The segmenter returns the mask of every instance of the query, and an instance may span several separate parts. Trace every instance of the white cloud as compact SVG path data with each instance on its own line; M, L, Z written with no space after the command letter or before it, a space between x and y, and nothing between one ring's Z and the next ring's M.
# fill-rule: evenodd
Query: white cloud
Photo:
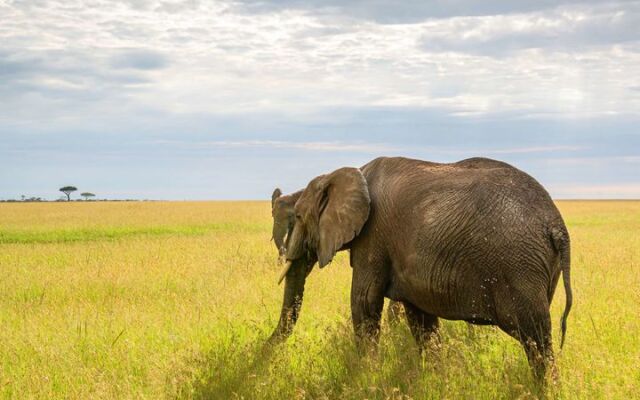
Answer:
M383 143L343 142L339 141L321 142L295 142L285 141L263 140L223 141L187 142L164 140L154 141L154 144L203 149L212 148L266 148L296 150L331 152L362 152L366 153L389 152L397 151L398 147Z
M498 15L475 17L456 17L442 21L438 20L426 23L433 29L427 29L423 37L422 45L427 50L454 51L479 55L502 56L520 50L539 48L553 51L560 50L575 54L589 48L638 41L637 25L640 21L640 3L628 3L624 5L605 2L599 5L573 5L524 14ZM457 34L451 35L454 30Z
M168 62L167 57L160 53L146 50L141 51L139 50L127 50L115 55L111 58L111 65L116 68L134 69L143 70L151 70L162 69L167 67Z
M46 82L55 82L55 88L83 87L95 93L93 104L100 109L128 104L133 110L143 107L171 113L215 113L278 112L299 118L324 108L381 106L442 108L460 116L507 112L554 116L585 116L640 113L640 93L634 89L640 86L640 36L635 28L640 15L638 5L610 3L600 6L570 5L546 11L434 19L410 24L387 25L307 10L276 8L271 12L253 14L239 13L228 3L172 2L96 2L89 5L81 1L58 2L51 0L32 5L10 2L0 4L0 49L7 58L36 59L44 66L65 60L66 68L42 68L36 77L12 77L0 93L9 120L15 108L23 106L20 92L45 93L45 98L33 105L34 112L58 107L55 102L46 100ZM118 76L150 83L134 90L125 82L104 84L104 78ZM73 106L55 109L57 115L74 114ZM44 88L24 88L24 83L45 82ZM6 68L30 68L14 64ZM86 113L86 102L78 108Z
M216 141L191 141L165 140L157 140L152 143L158 145L196 149L229 148L263 148L328 152L338 152L384 154L398 155L417 152L426 152L436 155L466 156L471 157L481 154L485 156L500 155L538 153L571 152L582 150L582 146L536 146L505 148L494 148L456 149L444 147L405 146L388 143L377 143L357 141L327 141L305 142L262 140Z
M80 159L96 164L92 176L102 174L109 183L117 166L123 178L112 185L128 182L134 188L153 171L172 171L177 187L195 170L229 172L227 186L248 179L273 183L270 169L286 160L297 166L291 187L307 182L309 176L340 165L357 165L378 154L396 154L447 161L480 155L503 158L553 182L570 180L577 184L601 178L610 182L633 181L639 142L637 123L640 113L640 2L555 1L473 2L405 2L350 0L262 0L260 9L235 2L135 0L48 0L28 1L0 0L0 170L15 175L31 174L25 185L35 182L56 164L61 175L75 172ZM244 196L260 196L264 188L238 188ZM52 157L63 152L68 164ZM193 186L202 184L195 176Z
M597 4L597 0L521 0L497 1L457 0L453 2L435 0L406 0L401 2L394 0L378 0L374 1L366 0L235 0L236 7L247 13L263 13L289 9L296 9L323 15L347 15L352 18L394 24L419 22L427 19L440 18L448 18L458 16L480 16L529 12L565 4L585 3L590 4Z

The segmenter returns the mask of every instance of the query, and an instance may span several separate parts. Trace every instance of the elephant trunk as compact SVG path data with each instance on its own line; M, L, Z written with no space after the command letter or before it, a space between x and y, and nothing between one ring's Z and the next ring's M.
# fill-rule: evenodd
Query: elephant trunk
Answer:
M292 332L298 317L302 303L305 283L308 270L306 263L304 259L300 259L293 262L293 264L286 274L285 282L284 297L278 324L271 336L269 342L275 344L284 341Z
M286 223L278 222L274 222L272 233L272 237L281 257L284 253L284 247L286 238L289 228Z

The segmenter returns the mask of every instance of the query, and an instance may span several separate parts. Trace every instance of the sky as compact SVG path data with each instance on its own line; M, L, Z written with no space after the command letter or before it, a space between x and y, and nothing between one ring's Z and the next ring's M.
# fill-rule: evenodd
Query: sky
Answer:
M0 0L0 199L27 197L59 198L58 188L71 184L100 198L190 200L229 199L268 199L276 186L289 193L305 186L314 177L343 166L360 166L379 156L405 156L443 163L479 156L504 160L534 176L556 198L640 198L640 1L551 1L541 0L485 1L310 0L168 1L136 0L104 1Z

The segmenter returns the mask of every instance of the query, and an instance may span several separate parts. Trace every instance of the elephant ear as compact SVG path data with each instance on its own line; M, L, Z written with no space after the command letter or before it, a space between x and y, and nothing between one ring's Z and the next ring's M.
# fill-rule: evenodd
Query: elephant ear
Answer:
M273 191L271 199L272 203L272 208L274 207L276 199L277 200L282 194L282 190L281 192L280 188L277 188Z
M319 201L319 240L317 252L319 264L321 268L330 263L338 250L357 236L368 218L370 209L370 198L366 180L359 169L346 167L337 170L323 177L320 185L323 189Z

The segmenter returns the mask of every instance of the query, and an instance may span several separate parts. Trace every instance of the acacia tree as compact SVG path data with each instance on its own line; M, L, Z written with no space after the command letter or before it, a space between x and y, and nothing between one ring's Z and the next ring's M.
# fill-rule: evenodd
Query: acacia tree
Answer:
M85 201L92 197L96 197L94 196L96 195L90 192L85 192L81 193L81 196L84 197Z
M59 189L59 191L63 192L67 197L67 201L70 201L70 194L75 191L77 191L77 188L73 186L65 186Z

